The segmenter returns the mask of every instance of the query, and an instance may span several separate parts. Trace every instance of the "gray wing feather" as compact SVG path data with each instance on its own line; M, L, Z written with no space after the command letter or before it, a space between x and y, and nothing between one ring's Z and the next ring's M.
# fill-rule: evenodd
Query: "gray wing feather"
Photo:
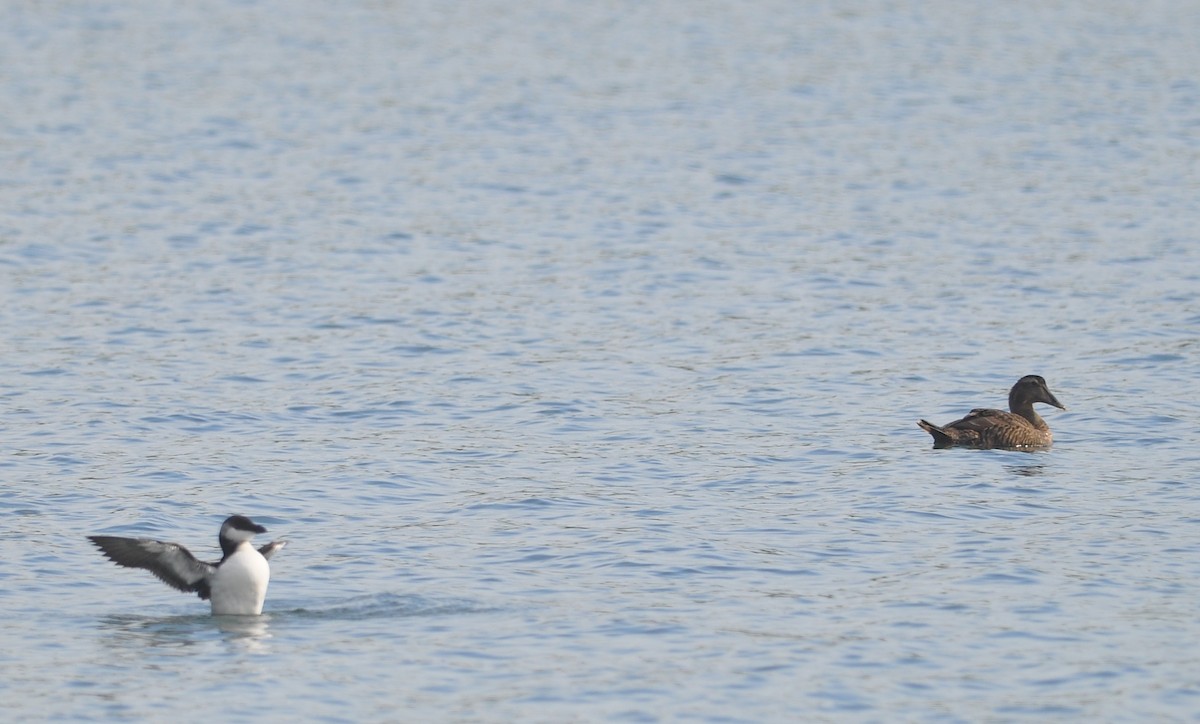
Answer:
M88 536L90 540L112 561L120 566L145 569L172 587L185 592L199 592L203 598L207 592L207 579L215 570L215 565L197 560L186 548L177 544L147 539L140 539L106 536Z
M284 547L287 543L287 541L273 541L259 548L259 552L264 558L269 560L275 552Z

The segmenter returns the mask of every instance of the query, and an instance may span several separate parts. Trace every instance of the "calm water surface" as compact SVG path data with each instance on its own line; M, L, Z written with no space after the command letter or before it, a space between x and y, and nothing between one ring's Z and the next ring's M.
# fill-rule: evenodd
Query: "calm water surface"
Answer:
M1200 524L1197 353L1200 336L1200 7L1188 3L988 4L625 2L324 3L271 1L134 2L12 2L0 7L0 425L5 443L0 460L0 691L8 720L349 721L1194 721L1200 718ZM240 511L291 542L275 559L265 616L225 621L144 573L114 568L85 543L87 533L164 537L214 558L219 521ZM1051 452L934 451L915 419L951 420L975 406L1001 406L1013 380L1042 373L1069 411L1046 410L1057 441Z

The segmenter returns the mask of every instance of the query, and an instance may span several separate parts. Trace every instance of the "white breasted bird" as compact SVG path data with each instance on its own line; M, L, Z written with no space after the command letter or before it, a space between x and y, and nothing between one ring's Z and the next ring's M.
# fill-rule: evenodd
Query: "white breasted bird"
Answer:
M267 560L287 542L274 541L256 550L249 541L257 534L267 530L244 516L235 515L224 520L218 537L223 556L216 564L200 561L181 545L149 539L106 536L87 536L108 558L120 566L146 569L168 585L185 592L196 592L201 599L210 600L212 615L261 615L270 575Z

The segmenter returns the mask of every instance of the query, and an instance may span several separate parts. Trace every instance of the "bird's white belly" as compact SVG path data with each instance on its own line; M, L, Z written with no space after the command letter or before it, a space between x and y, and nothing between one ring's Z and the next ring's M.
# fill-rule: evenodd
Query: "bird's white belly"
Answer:
M243 549L237 551L222 563L213 577L210 586L212 614L217 615L257 615L261 613L269 580L269 566L265 558L250 546L246 545Z

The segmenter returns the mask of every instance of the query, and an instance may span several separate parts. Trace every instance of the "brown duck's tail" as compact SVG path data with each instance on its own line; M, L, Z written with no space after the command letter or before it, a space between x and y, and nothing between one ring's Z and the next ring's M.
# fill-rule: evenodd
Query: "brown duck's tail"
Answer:
M942 428L923 419L920 419L917 424L934 438L935 447L939 448L952 446L954 443L954 438Z

